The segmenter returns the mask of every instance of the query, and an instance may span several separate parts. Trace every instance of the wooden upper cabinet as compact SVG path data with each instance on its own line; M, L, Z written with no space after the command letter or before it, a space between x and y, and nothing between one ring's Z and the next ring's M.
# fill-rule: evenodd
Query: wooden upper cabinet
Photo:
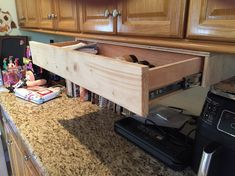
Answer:
M78 31L78 24L77 4L77 0L56 0L55 3L55 19L56 17L55 24L55 28L59 30L70 31Z
M117 32L121 34L128 35L146 36L167 37L183 37L184 20L186 4L186 0L123 0L119 2L118 9L120 13L117 18L118 18L118 23Z
M26 18L25 27L29 27L36 28L38 27L38 13L37 4L37 0L25 0L25 10Z
M99 32L106 33L115 34L116 32L116 19L113 18L111 14L113 10L117 8L117 6L115 0L101 0L97 1L91 0L81 0L80 3L80 27L82 32L101 33ZM105 10L107 15L106 17L105 15Z
M16 3L16 7L18 19L18 24L20 27L24 27L25 25L26 20L25 5L25 0L17 0L15 1Z
M40 28L51 29L53 29L53 22L52 15L54 10L53 7L53 0L38 0L39 19L39 24Z
M235 41L235 1L233 0L191 0L190 3L190 10L187 35L188 38L203 39L213 40L226 41Z
M184 25L185 10L186 6L186 0L120 0L116 1L104 0L99 1L87 0L82 0L81 4L80 17L80 24L83 32L90 32L95 33L104 32L114 34L118 33L124 35L146 36L163 37L183 37Z

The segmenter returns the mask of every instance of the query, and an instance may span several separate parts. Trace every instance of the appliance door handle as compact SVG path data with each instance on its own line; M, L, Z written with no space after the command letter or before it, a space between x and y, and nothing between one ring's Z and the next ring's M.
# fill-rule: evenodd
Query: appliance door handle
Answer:
M216 142L212 142L210 143L204 147L204 148L200 164L198 172L198 175L196 176L208 176L209 171L211 162L213 159L213 157L220 147L220 145Z

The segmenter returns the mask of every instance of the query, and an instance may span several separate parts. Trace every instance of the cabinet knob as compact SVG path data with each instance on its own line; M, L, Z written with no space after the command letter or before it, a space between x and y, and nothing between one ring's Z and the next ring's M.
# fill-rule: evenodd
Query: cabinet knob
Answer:
M112 12L111 14L107 8L104 12L104 16L107 18L110 16L112 16Z
M23 15L22 17L18 19L21 21L27 20L26 19Z
M57 15L55 14L51 14L51 18L54 19L58 18L57 17Z
M9 141L8 139L7 144L9 147L12 143L12 141L10 140Z
M51 20L52 18L52 14L48 14L48 19Z
M114 9L112 14L114 18L118 16L121 16L121 12L116 9Z
M25 161L27 161L31 158L30 157L29 155L25 155L24 158Z

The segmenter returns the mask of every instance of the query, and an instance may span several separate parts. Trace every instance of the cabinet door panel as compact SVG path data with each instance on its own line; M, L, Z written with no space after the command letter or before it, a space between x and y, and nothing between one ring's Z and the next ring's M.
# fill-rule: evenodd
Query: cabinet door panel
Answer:
M55 21L51 18L47 18L54 13L53 6L53 1L51 0L38 0L39 14L39 26L42 28L48 29L52 29L53 27L53 21Z
M11 148L12 140L10 133L9 128L7 128L6 124L4 124L6 137L7 146L10 162L11 166L12 175L16 175L17 170L16 169L15 167L12 167L14 164L15 158L12 147Z
M57 14L56 21L56 28L59 30L74 31L78 31L78 25L77 21L78 21L77 15L78 17L77 10L77 0L57 0L55 1L56 11L56 16Z
M25 162L25 169L24 167L25 172L25 176L39 176L40 175L33 164L30 160L26 161Z
M190 2L189 21L188 23L189 25L187 33L187 37L190 38L202 38L211 40L230 41L235 41L235 1L233 0L222 0L224 1L218 0L194 0Z
M18 23L20 27L24 27L26 21L25 6L25 0L16 0L16 6L18 19Z
M4 122L4 126L5 130L6 138L8 146L8 151L10 159L11 167L13 176L38 176L39 174L37 170L33 164L30 158L27 159L26 156L28 156L26 150L20 141L16 136L16 135L13 130L8 123Z
M118 33L126 35L152 36L165 37L182 37L183 33L184 20L186 1L184 0L121 0L118 6L118 10L122 13L118 18Z
M109 17L105 17L104 12L106 11L104 10L109 10L110 14L115 8L116 10L116 4L115 0L101 0L97 1L89 0L83 0L81 1L80 12L80 25L82 32L102 33L109 33L113 34L116 33L116 18L114 19L111 14Z
M7 123L4 124L6 135L8 147L8 149L10 160L12 172L12 175L24 175L24 163L23 156L17 145L16 140L14 138L13 133L11 129L8 125Z
M10 147L12 148L13 166L12 164L12 166L15 170L16 175L26 175L24 174L25 172L24 156L23 154L18 147L16 141L15 142L13 138L13 141Z
M38 20L37 5L37 0L25 0L25 6L26 20L25 27L34 27L34 28L38 27Z

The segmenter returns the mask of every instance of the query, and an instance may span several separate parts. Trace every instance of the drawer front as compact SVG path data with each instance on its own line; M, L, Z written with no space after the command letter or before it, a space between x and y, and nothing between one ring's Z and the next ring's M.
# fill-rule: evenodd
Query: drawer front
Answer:
M148 67L132 63L128 63L124 61L120 61L112 58L96 55L93 55L76 51L73 51L50 45L31 41L30 44L33 59L33 63L64 78L69 80L79 85L116 103L133 112L144 116L148 114L148 90L149 92L148 83Z

